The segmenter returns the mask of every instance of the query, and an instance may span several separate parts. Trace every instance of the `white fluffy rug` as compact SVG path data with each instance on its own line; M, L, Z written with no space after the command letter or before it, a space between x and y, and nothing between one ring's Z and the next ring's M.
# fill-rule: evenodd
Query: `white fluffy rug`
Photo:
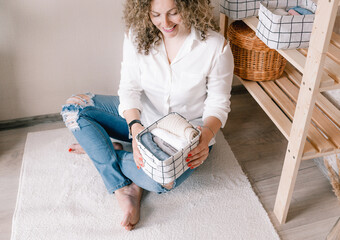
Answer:
M164 194L145 192L142 201L141 219L135 230L128 232L120 226L122 215L114 195L108 194L100 177L89 158L85 155L77 155L68 153L68 145L76 141L67 129L53 130L28 134L23 160L16 208L13 219L12 240L90 240L135 239L156 240L181 239L185 240L198 239L218 239L273 240L279 238L264 209L253 191L247 178L242 171L221 131L217 136L217 143L213 148L208 160L183 184L171 192Z

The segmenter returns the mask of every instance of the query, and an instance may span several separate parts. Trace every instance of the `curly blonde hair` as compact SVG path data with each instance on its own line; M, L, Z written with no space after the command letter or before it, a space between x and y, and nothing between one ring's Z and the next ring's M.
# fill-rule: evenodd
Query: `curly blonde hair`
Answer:
M161 38L161 32L151 21L149 16L151 3L152 0L126 0L123 19L124 19L127 32L131 29L136 37L135 42L137 46L138 52L143 54L148 55L152 44L157 44ZM210 0L174 0L179 13L185 26L189 28L192 26L200 32L201 39L202 41L206 39L208 30L219 31L219 27L213 18L212 8L210 4Z

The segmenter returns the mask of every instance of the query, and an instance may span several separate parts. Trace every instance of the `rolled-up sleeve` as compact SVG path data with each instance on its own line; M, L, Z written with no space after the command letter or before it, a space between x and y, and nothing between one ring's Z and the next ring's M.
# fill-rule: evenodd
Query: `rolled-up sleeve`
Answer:
M222 128L224 127L228 117L228 113L230 112L230 104L231 90L233 75L234 65L233 58L229 43L217 55L210 72L207 77L207 97L204 103L203 121L208 117L213 116L219 119L222 124Z
M125 33L123 48L123 60L121 64L121 76L118 93L120 100L119 110L119 114L123 117L123 112L126 110L136 108L142 111L142 107L140 99L142 91L140 76L140 68L138 58L138 54L136 48L133 43L131 39L132 34L130 32L129 36Z

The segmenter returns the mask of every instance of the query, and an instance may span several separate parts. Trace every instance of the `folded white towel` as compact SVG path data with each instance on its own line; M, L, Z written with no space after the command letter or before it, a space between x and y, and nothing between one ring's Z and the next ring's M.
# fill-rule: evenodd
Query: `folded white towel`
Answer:
M283 9L273 9L272 12L277 15L287 16L290 15L288 12Z
M150 132L154 135L160 138L172 146L178 151L184 148L188 145L188 141L185 138L177 136L163 129L159 128L155 128Z
M159 137L155 136L154 135L153 140L158 146L161 150L171 156L175 155L178 151L175 147L171 146L170 144Z
M198 134L197 130L194 129L191 124L186 121L185 119L180 116L176 114L171 114L164 118L159 122L158 121L157 127L166 130L171 133L184 138L189 142L191 142Z

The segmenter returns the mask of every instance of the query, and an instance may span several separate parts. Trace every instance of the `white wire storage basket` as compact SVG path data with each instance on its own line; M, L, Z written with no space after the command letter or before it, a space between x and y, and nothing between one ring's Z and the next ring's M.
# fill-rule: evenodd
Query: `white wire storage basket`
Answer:
M139 133L136 137L137 145L140 152L143 158L144 167L142 167L143 171L150 177L155 181L163 185L169 183L173 181L182 175L188 168L186 160L189 152L197 146L199 142L201 131L187 121L184 117L177 113L170 113L163 117L152 124ZM163 120L164 120L172 114L176 114L182 118L191 125L193 129L197 130L197 135L183 148L173 155L168 158L169 159L161 160L159 159L144 146L141 141L141 137L144 133L152 131Z

